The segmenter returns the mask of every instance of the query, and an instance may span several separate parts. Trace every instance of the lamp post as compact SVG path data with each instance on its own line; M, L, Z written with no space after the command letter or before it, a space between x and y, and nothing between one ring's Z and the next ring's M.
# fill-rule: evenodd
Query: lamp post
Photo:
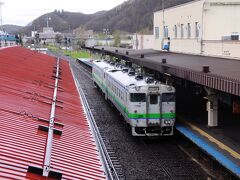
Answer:
M46 16L48 17L46 19L47 23L47 27L49 27L49 20L51 20L51 17Z
M3 32L3 27L2 24L3 26L2 17L2 7L4 4L5 3L0 0L0 27L1 25L0 29L1 27L0 31L1 29Z
M103 32L106 36L106 46L108 46L108 39L109 29L105 28L107 29L103 29Z

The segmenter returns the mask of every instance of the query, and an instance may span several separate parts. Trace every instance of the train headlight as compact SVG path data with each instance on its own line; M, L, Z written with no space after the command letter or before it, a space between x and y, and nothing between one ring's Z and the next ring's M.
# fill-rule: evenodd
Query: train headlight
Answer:
M136 91L138 91L142 88L139 86L137 86L135 87Z
M171 125L171 120L164 120L164 124L169 125Z
M168 91L172 91L174 89L170 86L168 86L167 89Z

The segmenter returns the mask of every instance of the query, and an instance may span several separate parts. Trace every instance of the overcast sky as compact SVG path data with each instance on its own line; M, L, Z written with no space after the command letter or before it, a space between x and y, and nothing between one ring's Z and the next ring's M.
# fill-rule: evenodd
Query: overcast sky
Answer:
M0 0L4 3L2 7L2 12L3 24L12 24L25 26L36 18L46 13L54 11L56 9L60 10L63 9L66 11L76 12L80 12L88 14L103 10L108 10L120 4L126 0Z

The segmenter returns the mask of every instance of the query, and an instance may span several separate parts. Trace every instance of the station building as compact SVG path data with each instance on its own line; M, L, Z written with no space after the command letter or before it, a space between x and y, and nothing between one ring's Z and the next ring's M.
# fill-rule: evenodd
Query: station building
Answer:
M240 17L240 1L236 0L196 0L191 2L159 11L154 13L154 42L153 49L157 50L168 49L173 52L196 54L200 54L210 56L217 56L233 58L240 58L240 25L239 21Z
M14 35L11 35L3 31L0 31L0 47L7 47L16 45L16 39Z

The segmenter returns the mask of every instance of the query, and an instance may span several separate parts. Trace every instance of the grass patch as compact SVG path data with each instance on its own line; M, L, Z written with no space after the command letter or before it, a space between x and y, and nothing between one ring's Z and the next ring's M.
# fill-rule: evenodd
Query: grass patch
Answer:
M80 58L90 58L91 57L89 52L83 51L63 51L64 55L70 56L71 57L75 59Z
M54 52L58 52L59 50L59 48L55 46L49 45L45 47L47 48L51 51Z
M60 53L65 55L68 56L69 56L74 59L81 58L91 58L91 54L88 52L84 50L74 51L65 50L61 49L58 47L52 45L49 45L45 47L47 48L51 51L56 53Z

